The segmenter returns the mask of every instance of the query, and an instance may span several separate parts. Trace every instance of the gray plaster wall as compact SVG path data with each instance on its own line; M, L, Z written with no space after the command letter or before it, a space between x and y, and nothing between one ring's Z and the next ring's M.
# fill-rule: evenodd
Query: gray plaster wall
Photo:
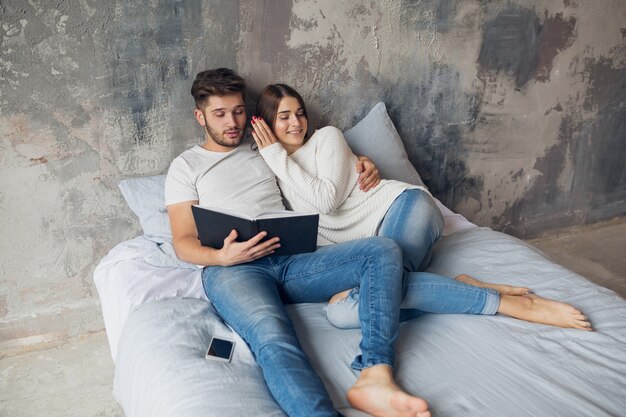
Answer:
M521 0L505 1L471 0L378 0L251 0L229 1L1 0L0 9L0 155L0 346L4 352L19 351L103 328L92 273L98 262L115 244L140 234L140 226L121 198L116 184L120 179L164 173L173 157L202 139L202 132L194 125L189 87L197 71L222 65L235 68L250 81L249 105L266 82L285 82L299 89L307 101L313 126L351 127L378 101L385 101L413 162L432 192L450 207L477 223L521 237L532 237L555 228L623 216L626 211L626 72L626 5L623 0Z

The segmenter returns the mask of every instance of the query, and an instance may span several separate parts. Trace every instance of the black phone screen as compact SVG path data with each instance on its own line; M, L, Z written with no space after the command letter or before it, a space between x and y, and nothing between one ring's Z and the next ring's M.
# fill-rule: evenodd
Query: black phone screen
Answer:
M213 338L206 355L222 359L228 361L231 359L234 343L228 340L216 338Z

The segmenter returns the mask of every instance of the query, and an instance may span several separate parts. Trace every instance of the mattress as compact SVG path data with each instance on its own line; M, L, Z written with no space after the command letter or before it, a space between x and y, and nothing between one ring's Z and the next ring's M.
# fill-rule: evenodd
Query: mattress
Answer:
M570 303L586 313L597 331L587 332L529 323L503 316L439 315L429 314L402 324L397 349L396 374L400 384L408 391L429 401L433 415L451 417L622 416L626 416L626 301L619 296L554 263L536 249L513 237L487 229L474 228L452 234L437 241L429 271L453 276L464 272L484 281L528 286L541 296ZM116 362L114 394L128 417L283 416L265 385L259 368L245 342L224 325L207 300L198 298L199 272L147 264L140 257L144 241L134 241L135 253L126 247L125 260L114 263L126 279L141 280L149 270L157 288L167 281L168 294L144 298L145 302L131 301L132 290L124 290L128 310L112 346ZM325 318L322 304L301 304L287 306L304 349L326 386L337 409L348 417L365 415L349 407L344 394L358 376L349 365L358 351L360 330L341 330L333 327ZM224 363L203 359L211 336L233 337L236 345L232 362ZM140 266L141 274L129 279L128 264L130 260ZM109 307L122 312L112 302Z
M156 222L160 226L150 228L151 232L116 245L101 261L94 271L94 279L100 299L104 321L112 358L116 360L119 339L126 320L131 310L147 302L172 298L195 298L207 300L202 287L201 278L201 269L177 259L171 239L162 237L169 232L169 224L165 213L163 191L164 176L125 180L120 186L127 200L145 222ZM444 221L444 236L462 231L478 228L461 215L450 210L435 198L435 202L442 213ZM139 202L147 204L138 209Z

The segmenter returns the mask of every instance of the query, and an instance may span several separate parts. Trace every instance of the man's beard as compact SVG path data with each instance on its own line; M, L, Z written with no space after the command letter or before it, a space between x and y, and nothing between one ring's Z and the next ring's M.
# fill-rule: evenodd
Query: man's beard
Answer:
M208 126L208 124L205 124L205 130L215 143L221 146L234 148L238 146L241 142L243 137L243 131L236 140L230 139L226 139Z

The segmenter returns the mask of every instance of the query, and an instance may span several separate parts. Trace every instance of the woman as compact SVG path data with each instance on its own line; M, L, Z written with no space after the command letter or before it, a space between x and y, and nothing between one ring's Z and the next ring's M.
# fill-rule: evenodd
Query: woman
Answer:
M426 189L397 181L381 180L379 185L367 192L357 186L357 175L352 168L356 160L339 129L327 127L318 130L308 139L308 119L303 98L292 88L283 84L267 85L261 93L257 106L257 114L252 121L252 133L262 156L277 177L280 188L294 211L315 211L320 213L318 244L323 245L376 235L393 238L403 250L405 274L405 296L402 303L401 319L405 320L426 313L458 313L491 315L500 313L524 320L563 327L592 330L589 320L578 310L567 304L545 299L530 293L527 288L486 284L466 275L460 275L454 279L431 273L420 272L428 265L432 246L439 237L443 226L443 220L430 195ZM326 312L332 324L343 328L358 328L358 288L335 295L330 301Z

